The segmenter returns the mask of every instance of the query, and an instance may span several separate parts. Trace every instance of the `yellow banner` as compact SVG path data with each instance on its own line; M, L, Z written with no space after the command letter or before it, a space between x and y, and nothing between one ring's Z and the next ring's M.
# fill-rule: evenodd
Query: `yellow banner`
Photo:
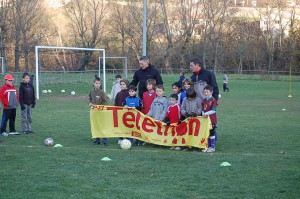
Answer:
M168 126L164 123L153 119L134 109L112 106L96 105L91 107L90 112L90 117L92 137L95 138L105 138L116 137L133 138L158 145L169 146L191 146L201 148L207 148L207 139L209 136L209 131L211 124L209 117L194 117L184 120L181 124Z

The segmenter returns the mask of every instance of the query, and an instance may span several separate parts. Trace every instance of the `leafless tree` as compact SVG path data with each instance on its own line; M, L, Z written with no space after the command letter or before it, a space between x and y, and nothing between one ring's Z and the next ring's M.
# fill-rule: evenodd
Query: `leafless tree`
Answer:
M106 6L104 0L72 0L66 7L65 13L67 17L70 21L70 24L72 28L75 45L84 48L95 48L101 42L103 34L104 29L104 25L106 14ZM84 58L83 63L78 70L85 70L85 69L89 62L93 51L84 51Z

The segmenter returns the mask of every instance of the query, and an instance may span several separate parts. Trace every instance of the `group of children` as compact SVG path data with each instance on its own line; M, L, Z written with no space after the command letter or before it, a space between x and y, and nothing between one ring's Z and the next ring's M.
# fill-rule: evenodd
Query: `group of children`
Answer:
M217 115L216 117L217 100L212 95L213 91L213 87L209 85L205 87L203 91L205 98L202 100L198 97L194 88L192 80L189 78L180 79L178 82L174 82L172 85L173 94L170 95L168 100L164 93L165 89L163 85L156 85L156 81L153 79L149 79L146 81L147 91L143 93L143 97L141 100L137 95L137 90L136 86L130 85L127 79L121 79L121 76L116 76L116 80L120 86L120 90L114 97L110 96L114 103L115 106L122 106L126 108L130 107L138 110L150 117L156 120L166 123L167 125L176 124L180 124L185 119L191 117L203 116L204 117L210 117L213 127L210 131L210 135L208 141L208 148L203 150L203 152L214 152L215 150ZM94 89L89 93L90 101L90 105L95 104L107 104L105 93L100 89L101 83L100 79L94 79ZM171 147L171 149L180 150L190 150L190 147L181 147ZM134 144L132 138L128 138L132 144L141 145L140 141L136 140ZM94 144L100 144L100 138L96 138ZM108 141L106 137L102 140L106 147ZM96 97L99 101L94 101ZM113 84L113 90L114 88L116 84ZM120 138L118 144L120 141L124 138ZM96 96L95 93L99 93Z
M31 82L31 76L25 72L22 76L23 80L20 84L19 93L17 91L13 83L14 79L11 74L6 74L4 77L4 84L0 90L0 100L2 104L3 111L1 123L1 132L0 132L2 136L7 137L10 135L19 135L20 133L16 131L15 124L17 108L20 103L21 111L21 122L22 132L25 134L34 133L31 127L32 115L32 108L34 108L36 103L34 88L33 84ZM9 132L6 131L7 123L9 123Z

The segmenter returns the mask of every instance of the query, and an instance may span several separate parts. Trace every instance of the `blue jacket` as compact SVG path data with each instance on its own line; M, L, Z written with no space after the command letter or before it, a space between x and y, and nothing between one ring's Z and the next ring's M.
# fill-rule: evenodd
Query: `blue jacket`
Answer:
M124 103L124 107L126 105L129 107L134 107L138 110L140 111L143 108L142 101L139 97L135 96L129 96L127 97L126 98Z

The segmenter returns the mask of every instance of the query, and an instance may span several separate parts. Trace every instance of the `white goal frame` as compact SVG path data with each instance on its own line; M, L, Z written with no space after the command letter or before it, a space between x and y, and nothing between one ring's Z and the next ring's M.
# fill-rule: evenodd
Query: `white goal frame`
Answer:
M127 57L123 56L125 57L119 56L120 57L116 56L118 57L112 57L106 56L105 59L124 59L125 61L125 77L127 80L128 76L128 66ZM104 57L99 57L99 63L101 63L101 59ZM99 75L100 77L100 72ZM124 71L124 68L123 69Z
M105 49L90 48L86 48L68 47L50 46L35 46L35 50L36 72L36 99L39 99L39 70L38 72L39 66L39 49L59 49L74 50L91 51L98 51L102 52L103 56L103 81L104 92L106 92L106 71L105 58L106 60L105 53ZM100 70L101 64L99 61L98 75L100 78Z

